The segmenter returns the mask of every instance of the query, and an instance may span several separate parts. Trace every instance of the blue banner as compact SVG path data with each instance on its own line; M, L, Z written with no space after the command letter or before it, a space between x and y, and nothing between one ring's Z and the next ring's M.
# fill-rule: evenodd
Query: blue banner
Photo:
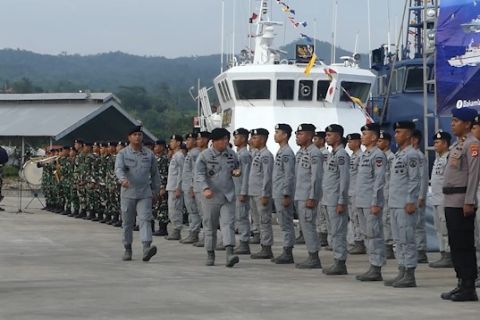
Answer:
M441 0L440 15L438 19L436 37L437 60L436 65L437 94L438 114L443 115L450 115L453 108L470 107L480 110L480 0Z

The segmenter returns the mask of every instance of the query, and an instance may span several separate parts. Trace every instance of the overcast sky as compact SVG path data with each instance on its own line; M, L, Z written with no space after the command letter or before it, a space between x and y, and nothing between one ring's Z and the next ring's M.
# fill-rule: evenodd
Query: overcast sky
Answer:
M221 24L221 0L0 0L0 48L18 48L41 53L58 54L62 52L84 54L92 54L111 51L123 51L131 54L173 57L212 54L220 52ZM368 52L367 0L338 0L338 15L337 44L345 49L354 50L357 32L359 36L359 52ZM332 33L332 22L333 0L283 0L296 10L296 16L299 21L308 21L308 27L304 29L305 33L320 40L330 41ZM387 42L388 18L388 4L390 7L390 26L392 42L396 42L395 30L399 30L404 0L370 0L372 20L372 48ZM248 18L254 10L249 11L249 2L258 11L259 0L225 0L225 46L227 51L232 51L233 7L236 2L236 26L235 41L236 52L248 45ZM291 26L275 0L270 0L273 9L272 19L288 23L277 30L279 46L298 38L298 30Z

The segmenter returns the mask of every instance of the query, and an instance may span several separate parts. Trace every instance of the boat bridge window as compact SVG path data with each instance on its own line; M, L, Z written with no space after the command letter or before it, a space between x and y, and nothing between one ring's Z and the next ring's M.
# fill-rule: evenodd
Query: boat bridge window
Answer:
M320 101L324 101L327 95L329 87L330 87L330 81L322 80L321 80L317 82L317 100Z
M390 79L391 82L390 87L390 92L392 93L396 93L397 91L397 76L398 74L397 70L393 70L392 77Z
M407 72L405 86L405 92L423 92L423 67L412 67L407 69Z
M220 91L220 96L223 102L225 103L227 100L224 90L224 88L222 84L222 82L219 82L217 86L218 88L219 93Z
M237 100L269 100L270 98L271 84L271 80L234 80L233 83L235 95Z
M311 80L301 80L299 83L298 101L311 101L313 97L313 81Z
M228 85L227 80L223 80L221 83L221 84L223 87L224 92L226 100L226 101L230 101L232 99L230 91Z
M277 100L294 100L294 95L295 81L293 80L277 80Z
M370 87L372 86L368 83L352 82L347 81L343 81L342 80L341 85L345 91L347 91L350 96L359 98L362 101L366 101L368 98L370 91ZM351 101L345 92L342 91L342 94L340 100L343 101Z

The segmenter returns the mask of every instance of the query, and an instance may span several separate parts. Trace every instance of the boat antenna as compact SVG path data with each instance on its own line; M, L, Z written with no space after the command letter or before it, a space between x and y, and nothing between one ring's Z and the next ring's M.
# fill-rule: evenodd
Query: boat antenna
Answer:
M333 16L332 35L332 39L331 64L334 64L336 59L335 57L336 55L336 37L337 25L338 5L338 0L333 0Z
M231 65L233 66L235 63L235 49L236 31L236 0L233 0L232 19L232 25L233 23L232 32L232 52Z
M220 72L223 73L224 67L224 24L225 16L224 18L225 12L225 0L222 0L221 5L221 42L220 46L221 51L220 58Z
M372 42L371 35L371 13L370 0L367 0L367 14L368 24L367 22L368 28L368 41L369 63L369 67L371 70L372 66L372 49L371 40Z

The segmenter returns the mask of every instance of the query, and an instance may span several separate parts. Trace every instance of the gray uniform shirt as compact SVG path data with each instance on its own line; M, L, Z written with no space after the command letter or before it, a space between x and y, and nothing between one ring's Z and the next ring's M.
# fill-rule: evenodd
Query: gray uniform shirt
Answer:
M142 147L141 151L135 151L130 145L119 152L116 157L115 166L115 175L120 182L127 180L129 184L128 188L121 187L121 197L132 199L143 199L152 197L152 192L156 194L160 193L160 178L158 169L154 154L148 148Z
M447 166L449 153L447 152L440 156L438 153L433 165L431 177L431 191L432 189L431 201L432 205L443 206L444 200L443 190L442 190L444 182L444 174L446 166Z
M445 207L462 208L464 204L476 204L476 195L479 179L479 173L480 167L479 156L480 148L479 141L471 134L469 134L465 137L457 140L451 147L447 166L444 175L444 187L466 187L466 193L444 194L444 203Z
M360 149L350 155L350 181L348 194L350 197L354 196L356 188L356 184L358 171L359 167L360 159L362 152Z
M238 161L239 159L240 177L234 177L235 191L236 195L248 195L248 181L252 159L251 153L248 151L247 147L243 147L237 151Z
M296 154L295 179L295 193L294 200L299 201L304 201L312 199L317 201L321 199L322 193L323 159L321 152L315 145L311 144L309 147L300 149Z
M387 165L386 166L387 160L385 154L379 148L375 147L370 150L366 150L361 154L359 162L358 174L355 189L355 205L359 208L369 208L372 206L376 206L383 207L384 203L384 197L383 190L385 182L385 176Z
M390 169L389 207L394 208L404 208L407 203L412 203L417 204L420 188L420 175L418 153L414 150L412 146L408 146L402 150L399 149L396 153Z
M272 183L273 159L273 155L266 147L260 150L255 150L253 154L252 161L249 174L248 185L248 195L252 196L271 197L272 195Z
M238 169L239 165L237 156L234 151L230 149L220 152L211 147L201 152L197 160L196 165L195 179L203 192L208 187L213 193L213 198L208 201L224 203L225 199L230 202L235 201L235 188L232 175L233 170Z
M323 193L322 204L327 206L348 205L348 194L350 178L350 161L349 156L343 145L339 145L336 149L332 150L328 157L322 183L322 189Z
M201 151L197 148L192 148L194 149L189 150L187 154L184 159L184 163L182 171L181 187L184 192L188 192L193 191L194 181L194 177L195 163Z
M295 156L292 150L288 144L279 149L276 155L273 170L273 198L282 198L285 196L293 197L295 192Z
M385 177L384 194L384 198L387 202L388 201L389 193L390 177L392 164L395 157L394 153L389 149L388 150L384 152L387 160L386 167Z
M418 155L419 161L419 166L421 183L420 185L419 198L422 199L426 199L426 197L428 190L429 179L427 163L426 157L424 153L420 150L419 149L415 149Z
M185 157L182 151L178 150L172 157L169 164L166 191L174 191L181 188L182 184L182 176Z

